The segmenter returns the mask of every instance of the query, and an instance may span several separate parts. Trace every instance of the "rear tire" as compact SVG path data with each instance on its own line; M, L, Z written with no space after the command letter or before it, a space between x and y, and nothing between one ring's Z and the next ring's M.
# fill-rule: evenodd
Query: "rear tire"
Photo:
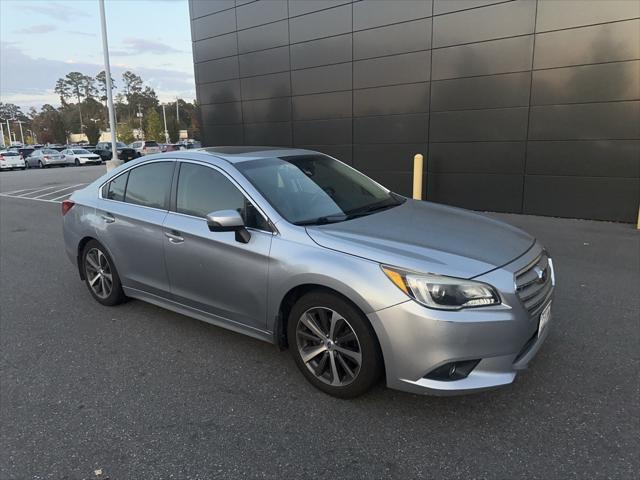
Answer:
M82 266L86 284L93 298L104 306L114 306L125 302L127 298L123 291L121 282L114 263L107 251L100 243L95 240L90 240L85 246L82 253Z
M338 295L322 291L312 291L299 299L290 312L287 328L289 347L298 368L310 383L323 392L339 398L352 398L362 395L373 387L378 381L383 370L383 363L379 343L371 325L363 314L352 304Z
M43 162L39 160L38 163L38 167L41 169L45 168L44 167L43 163L41 163Z

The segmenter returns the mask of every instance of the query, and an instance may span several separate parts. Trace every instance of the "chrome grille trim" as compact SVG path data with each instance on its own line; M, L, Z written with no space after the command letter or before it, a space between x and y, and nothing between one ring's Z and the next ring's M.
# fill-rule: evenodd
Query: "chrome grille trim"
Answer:
M532 316L537 315L546 302L552 292L554 284L554 275L552 263L546 252L542 252L534 261L516 273L515 278L515 282L516 292L528 313Z

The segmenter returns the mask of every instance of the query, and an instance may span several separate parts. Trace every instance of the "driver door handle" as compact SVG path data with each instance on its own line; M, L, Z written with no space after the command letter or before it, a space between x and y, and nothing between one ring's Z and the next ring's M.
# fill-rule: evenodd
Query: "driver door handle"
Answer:
M176 244L178 244L184 242L184 238L179 234L181 233L174 230L169 231L171 232L166 232L164 233L171 243Z

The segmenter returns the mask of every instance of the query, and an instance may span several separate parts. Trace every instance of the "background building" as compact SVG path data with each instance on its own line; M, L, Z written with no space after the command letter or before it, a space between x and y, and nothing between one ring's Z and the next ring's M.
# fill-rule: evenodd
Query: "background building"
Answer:
M302 146L323 151L347 162L399 193L410 194L413 153L426 153L428 174L425 184L427 199L474 209L635 222L640 198L640 1L636 0L407 0L258 0L189 0L198 101L202 106L204 145L238 144Z

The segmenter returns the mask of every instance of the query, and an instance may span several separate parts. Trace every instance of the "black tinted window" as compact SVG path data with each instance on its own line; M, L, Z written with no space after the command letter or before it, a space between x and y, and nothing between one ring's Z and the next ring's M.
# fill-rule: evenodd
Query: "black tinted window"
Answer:
M269 230L265 220L232 182L220 172L208 167L183 162L181 166L177 190L176 208L178 212L200 217L204 217L214 211L231 209L237 211L242 215L246 226L265 230Z
M173 162L158 162L145 165L132 169L129 174L125 197L126 202L150 207L166 209L167 204L171 187L172 174L174 165Z
M127 180L129 174L125 173L117 177L111 181L108 185L107 192L104 196L108 199L119 201L123 201L124 197Z

